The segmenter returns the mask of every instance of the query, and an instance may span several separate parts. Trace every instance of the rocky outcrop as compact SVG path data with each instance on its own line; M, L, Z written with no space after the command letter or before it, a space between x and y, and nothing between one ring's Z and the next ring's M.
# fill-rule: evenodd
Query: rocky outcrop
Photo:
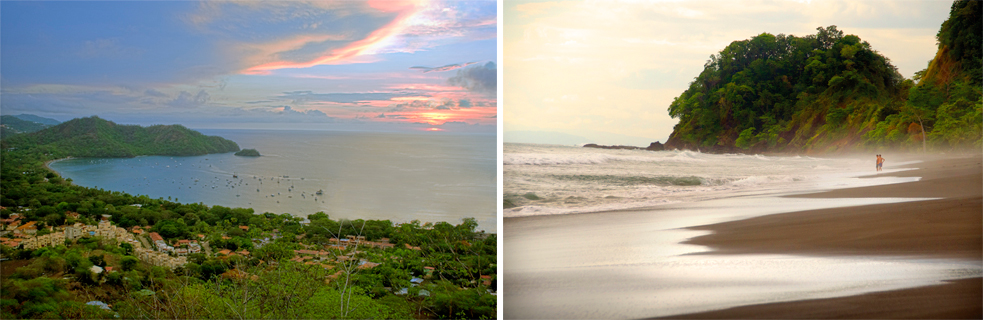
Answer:
M661 143L658 141L654 142L653 142L644 150L655 151L663 151L665 150L665 146Z

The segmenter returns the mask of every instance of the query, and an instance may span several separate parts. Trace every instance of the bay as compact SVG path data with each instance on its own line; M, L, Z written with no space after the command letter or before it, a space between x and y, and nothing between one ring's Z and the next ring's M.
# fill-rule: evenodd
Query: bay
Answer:
M411 221L460 223L463 218L475 217L481 230L496 232L496 136L484 134L454 134L435 132L405 133L330 131L208 129L199 131L207 135L217 135L237 142L241 148L258 149L262 157L239 157L229 153L187 157L147 156L132 158L87 158L56 161L50 167L78 185L158 198L173 199L179 202L251 208L257 212L287 213L301 217L321 211L336 219L388 219L398 223Z

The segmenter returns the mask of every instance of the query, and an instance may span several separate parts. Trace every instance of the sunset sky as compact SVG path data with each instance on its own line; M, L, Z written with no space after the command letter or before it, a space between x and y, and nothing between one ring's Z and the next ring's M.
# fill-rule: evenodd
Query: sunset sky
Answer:
M925 68L937 50L935 35L948 15L952 1L826 1L715 1L507 1L503 6L503 122L506 142L631 144L641 146L657 140L665 142L677 121L669 117L667 109L673 98L681 94L702 70L705 62L733 41L748 39L762 33L803 36L816 33L816 27L834 25L846 34L855 34L889 59L906 78ZM566 139L556 138L557 133L568 135ZM569 138L571 134L585 139Z
M26 113L63 120L92 115L127 124L184 124L193 128L239 128L243 127L329 129L429 130L495 132L496 114L497 32L495 1L386 1L310 1L234 2L138 1L102 2L1 2L0 9L0 113L7 115Z

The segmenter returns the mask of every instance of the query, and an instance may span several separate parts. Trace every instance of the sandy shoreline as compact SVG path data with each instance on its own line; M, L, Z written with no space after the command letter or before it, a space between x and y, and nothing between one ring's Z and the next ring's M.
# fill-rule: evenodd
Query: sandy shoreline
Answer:
M65 157L67 158L62 158L53 160L49 160L44 163L43 165L44 167L58 176L61 177L60 173L50 167L51 164L55 162L66 160L75 159L72 157Z
M880 255L967 259L983 263L983 160L977 155L927 161L909 166L919 169L880 175L923 178L916 182L843 189L797 196L803 198L922 197L942 199L913 202L815 210L769 215L744 220L694 227L690 229L715 231L715 233L691 239L685 243L707 246L715 250L712 254L741 254L764 253L815 255ZM755 305L701 313L675 316L671 318L983 318L982 278L971 278L940 285L838 298Z

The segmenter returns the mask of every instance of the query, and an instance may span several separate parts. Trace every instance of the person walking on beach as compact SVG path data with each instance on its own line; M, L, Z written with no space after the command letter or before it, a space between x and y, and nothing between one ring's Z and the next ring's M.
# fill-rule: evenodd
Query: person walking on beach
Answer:
M876 171L882 171L882 167L885 160L879 153L876 157L877 157L876 162Z

